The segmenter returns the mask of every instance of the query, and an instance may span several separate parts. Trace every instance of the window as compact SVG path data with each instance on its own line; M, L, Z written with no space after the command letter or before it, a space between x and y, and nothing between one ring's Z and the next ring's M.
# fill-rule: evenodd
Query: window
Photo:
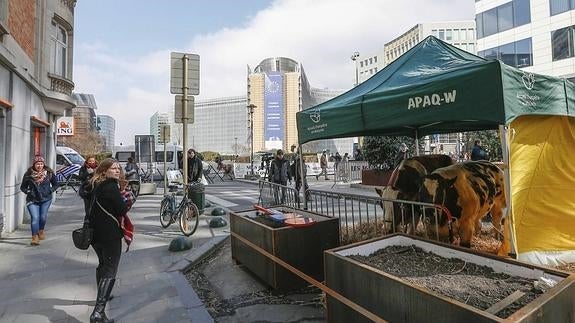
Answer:
M515 42L515 49L517 56L517 63L516 67L520 67L519 68L527 66L533 66L532 55L532 49L531 38L522 40Z
M55 22L53 22L52 25L51 37L50 62L50 69L53 74L66 78L68 70L67 68L68 56L68 34L66 30L62 26Z
M467 32L467 39L470 40L474 40L475 38L475 33L473 29L468 29Z
M363 61L360 61L360 67L363 67Z
M530 9L530 0L514 0L476 15L477 38L482 38L513 28L530 23L531 22ZM575 0L569 0L574 2Z
M453 40L453 34L451 29L447 29L446 32L446 40L449 41Z
M373 59L371 58L369 58L369 64L372 64L373 63Z
M431 31L431 33L434 37L438 38L438 30L434 29Z
M531 22L530 8L530 4L529 0L516 0L513 2L514 16L514 25L515 27L527 24Z
M484 37L483 32L483 18L482 20L483 15L482 13L477 15L476 16L476 26L477 38L482 38Z
M553 31L551 34L552 44L552 57L553 61L559 60L571 57L573 57L574 46L573 45L573 26L568 27Z
M498 28L499 32L507 30L513 28L513 9L512 2L499 6L497 9Z
M375 56L374 59L374 63L377 63L377 56Z
M516 67L524 67L533 65L532 58L532 41L530 37L513 43L506 44L479 52L478 55L487 59L498 59L504 62L505 64Z
M484 36L488 36L497 33L498 29L497 18L497 8L494 8L483 13L483 30Z
M459 35L460 37L459 29L454 29L453 32L453 40L455 41L459 41L460 39Z
M442 40L445 40L445 31L443 30L439 30L439 36L438 38Z
M554 15L562 13L568 11L573 8L573 0L549 0L551 16L552 15Z
M512 66L516 66L516 64L515 43L511 43L500 46L499 47L499 53L501 61L506 64Z

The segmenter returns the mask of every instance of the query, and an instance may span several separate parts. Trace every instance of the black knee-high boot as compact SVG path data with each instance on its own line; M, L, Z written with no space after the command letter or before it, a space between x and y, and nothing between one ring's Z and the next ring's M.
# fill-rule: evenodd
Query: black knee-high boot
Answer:
M105 313L105 308L108 301L109 296L113 288L115 282L115 278L101 278L98 287L98 292L95 306L93 311L90 317L90 323L114 323L114 319L108 319Z
M101 278L101 275L99 270L97 267L96 272L97 286L99 286ZM113 293L112 295L111 293L108 297L108 301L112 300L114 297Z

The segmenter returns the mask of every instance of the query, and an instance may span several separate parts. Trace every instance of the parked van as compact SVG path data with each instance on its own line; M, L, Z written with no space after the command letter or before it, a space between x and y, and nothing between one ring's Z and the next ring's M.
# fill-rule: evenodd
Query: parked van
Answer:
M182 162L183 152L183 147L178 145L166 144L166 166L167 170L178 170L183 166L179 164ZM155 146L155 158L157 170L163 175L164 167L164 145L159 144Z
M85 160L78 152L71 148L63 146L56 146L56 171L57 171L64 167L72 165L77 165L81 166L84 164Z

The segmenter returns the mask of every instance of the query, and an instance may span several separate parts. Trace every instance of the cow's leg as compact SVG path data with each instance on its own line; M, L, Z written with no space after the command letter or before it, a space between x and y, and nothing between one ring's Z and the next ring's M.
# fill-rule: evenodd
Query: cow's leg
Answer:
M461 238L460 244L461 246L469 248L471 247L471 241L476 229L477 222L476 217L471 214L467 214L463 213L460 220L459 232L460 240Z
M502 233L502 228L503 208L504 207L501 202L501 201L496 200L494 205L491 210L492 219L492 223L494 228L496 237L500 240L502 239L503 231Z

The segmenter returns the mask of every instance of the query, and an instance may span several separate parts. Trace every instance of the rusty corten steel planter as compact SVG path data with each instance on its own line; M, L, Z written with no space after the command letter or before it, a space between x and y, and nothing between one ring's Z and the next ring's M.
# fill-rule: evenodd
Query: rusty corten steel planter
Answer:
M575 322L575 275L550 269L490 255L411 236L396 234L379 239L375 239L325 251L325 278L327 286L385 320L392 322L518 322ZM470 262L490 267L496 271L531 279L543 276L559 282L555 286L505 319L500 318L485 311L441 295L435 292L414 285L395 276L349 258L349 255L369 255L376 251L392 245L413 245L447 258L457 258ZM372 322L328 295L327 300L328 322Z
M230 226L231 232L238 235L271 254L281 259L296 268L320 281L323 280L323 251L339 246L339 219L326 217L318 214L291 208L289 210L314 219L317 223L306 227L288 227L274 228L250 219L256 214L256 210L250 210L238 212L230 212ZM305 281L263 255L232 235L231 240L231 246L232 258L237 262L242 264L274 289L286 290L299 288L309 285ZM283 207L275 207L281 210Z

